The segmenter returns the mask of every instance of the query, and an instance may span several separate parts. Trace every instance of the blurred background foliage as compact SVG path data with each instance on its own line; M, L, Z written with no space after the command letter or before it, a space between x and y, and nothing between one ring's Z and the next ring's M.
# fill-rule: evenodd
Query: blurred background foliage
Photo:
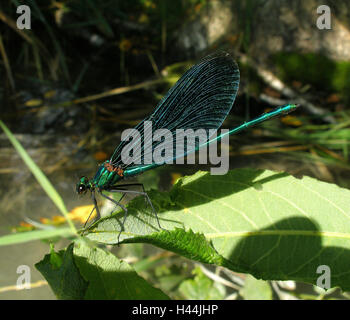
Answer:
M106 159L118 143L122 129L132 127L152 111L159 100L186 69L202 56L221 49L230 52L238 61L241 72L240 91L233 109L223 127L230 128L265 111L270 107L286 103L299 103L303 106L296 114L268 122L250 131L231 138L231 168L247 166L286 171L298 176L305 174L349 188L349 151L350 33L349 28L350 4L338 1L236 0L59 0L29 0L25 2L31 9L31 30L21 30L16 27L16 9L23 1L7 0L0 3L0 98L1 118L47 175L62 196L73 215L90 202L73 196L74 183L80 175L92 176L98 163ZM283 299L345 297L336 291L326 293L302 284L273 282L269 283L217 268L203 266L153 247L136 243L112 250L115 254L133 265L138 272L173 298L196 299ZM58 225L65 222L56 217L57 212L9 144L5 136L0 134L1 210L1 234L37 229L32 222L36 220L45 225ZM14 259L3 264L4 271L0 279L0 294L6 298L46 298L50 291L37 272L33 271L33 283L37 283L37 289L15 292L10 284L15 283L16 275L13 271L21 256L21 264L34 265L48 246L38 242L14 250ZM206 168L206 166L165 166L140 176L138 180L147 188L169 189L178 177ZM332 9L332 30L320 30L316 27L317 7L323 3ZM1 256L7 255L11 247L2 247ZM68 244L62 238L56 247ZM35 249L39 256L30 254Z

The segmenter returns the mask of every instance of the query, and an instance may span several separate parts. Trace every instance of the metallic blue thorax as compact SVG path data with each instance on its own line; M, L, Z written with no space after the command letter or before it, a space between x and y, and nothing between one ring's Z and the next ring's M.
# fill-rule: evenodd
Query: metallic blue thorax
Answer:
M93 179L92 180L92 184L93 182L94 186L100 189L106 189L111 186L116 184L116 183L122 179L122 177L115 171L108 170L108 166L105 165L109 163L108 159L107 161L101 164L98 169Z

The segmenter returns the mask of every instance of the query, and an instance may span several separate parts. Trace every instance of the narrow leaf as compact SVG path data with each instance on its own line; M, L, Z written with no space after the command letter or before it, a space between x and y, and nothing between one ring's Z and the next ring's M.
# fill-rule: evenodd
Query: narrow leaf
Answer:
M66 218L72 229L75 233L76 230L73 224L68 217L68 213L66 208L62 199L51 183L45 175L41 170L30 157L23 147L6 126L0 119L0 126L3 130L12 144L19 154L27 166L33 174L39 183L57 207L62 213Z
M54 228L56 229L38 230L30 231L11 234L0 237L0 246L7 245L22 243L23 243L36 240L48 239L56 237L66 237L73 236L74 234L70 228Z

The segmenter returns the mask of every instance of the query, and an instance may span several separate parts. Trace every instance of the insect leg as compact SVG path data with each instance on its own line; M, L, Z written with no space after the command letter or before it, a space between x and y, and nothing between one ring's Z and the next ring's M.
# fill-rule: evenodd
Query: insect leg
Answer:
M84 229L85 229L88 222L94 210L96 209L97 215L97 219L101 218L100 217L100 213L97 203L95 196L95 193L93 192L92 191L91 196L92 200L94 204L94 207L90 213L84 225ZM90 224L91 225L93 222Z
M124 186L125 187L132 187L137 186L142 188L142 195L145 195L146 193L145 200L146 203L150 201L147 200L147 194L144 188L144 185L141 183L133 183L131 184L127 184L119 185L115 188L121 190L129 190L127 189L123 189ZM120 188L121 186L122 188Z
M100 191L100 194L105 198L111 201L124 210L124 215L120 231L118 235L118 245L120 241L119 242L120 236L122 231L124 231L124 224L126 219L127 213L127 208L119 203L119 202L107 196ZM122 199L124 196L123 194ZM109 189L108 191L110 191Z
M143 195L150 206L156 218L159 228L163 230L167 230L163 228L162 228L159 221L158 216L154 207L148 195L144 190L144 186L141 184L127 184L123 185L118 185L118 187L112 187L107 191L114 192L120 192L126 194L126 193L130 193L139 195ZM119 187L129 187L132 186L142 186L143 191L142 192L140 191L129 190L121 188Z

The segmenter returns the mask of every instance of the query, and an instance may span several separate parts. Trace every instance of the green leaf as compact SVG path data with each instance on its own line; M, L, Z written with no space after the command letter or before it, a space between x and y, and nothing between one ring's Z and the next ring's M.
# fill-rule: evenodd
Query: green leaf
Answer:
M62 265L63 261L63 260L60 254L56 253L54 250L54 244L52 243L50 243L50 264L51 264L53 268L58 268Z
M157 280L158 285L163 291L173 293L177 289L181 282L188 278L187 270L188 266L187 264L176 265L178 264L159 264L154 270L154 275Z
M83 299L87 290L88 284L81 275L75 263L73 255L73 249L74 245L72 242L66 250L62 250L55 254L59 256L62 261L61 265L58 267L57 263L52 264L52 261L57 262L57 256L52 259L53 253L45 255L44 259L35 265L35 266L45 278L58 299Z
M203 274L203 272L198 267L193 270L193 273L195 275L194 279L185 280L181 284L179 288L180 293L184 296L185 299L192 300L219 300L224 299L225 295L225 291L221 287L222 285L213 282L213 281Z
M136 273L130 265L120 260L111 253L105 250L87 245L84 241L79 241L74 248L75 260L81 274L89 283L88 288L86 292L85 299L147 299L147 300L154 299L160 300L169 299L161 290L153 287L145 280Z
M186 231L184 229L176 228L174 230L170 231L163 230L163 231L144 236L137 236L128 239L124 242L132 243L141 241L145 243L149 243L184 256L190 259L199 261L205 263L222 265L224 264L223 257L218 254L210 242L207 241L203 234L197 233L195 234L192 230ZM113 240L116 241L116 232L107 230L104 228L109 225L110 219L106 218L100 223L96 224L96 228L89 230L93 231L86 236L91 240L106 243L113 243Z
M74 234L70 228L53 228L55 229L39 230L29 231L25 232L21 232L7 235L0 237L0 246L7 245L22 243L23 243L36 240L48 239L53 238L58 236L62 237L66 237L73 236Z
M249 275L245 278L245 282L244 287L240 290L240 294L246 299L244 300L272 300L272 296L273 296L272 290L270 286L266 281L262 280L258 280L253 277Z
M125 262L121 261L108 251L98 248L81 239L75 242L70 244L66 250L59 251L58 253L54 252L52 248L50 254L46 255L43 260L35 265L48 282L58 299L164 299L169 299L162 291L151 286L147 281L142 278Z
M214 176L206 172L199 172L194 175L180 179L170 192L164 193L154 191L149 194L157 211L162 227L170 231L160 231L155 218L142 197L137 198L128 205L129 212L120 239L124 242L148 242L178 253L195 260L227 267L234 271L249 273L258 279L273 280L295 280L316 284L319 276L316 269L321 265L328 265L331 271L331 287L339 286L344 290L350 290L350 275L349 271L350 259L350 191L331 184L307 177L298 179L285 173L278 173L270 171L242 169L230 171L225 176ZM124 213L119 211L94 223L86 232L88 238L103 243L116 244Z

